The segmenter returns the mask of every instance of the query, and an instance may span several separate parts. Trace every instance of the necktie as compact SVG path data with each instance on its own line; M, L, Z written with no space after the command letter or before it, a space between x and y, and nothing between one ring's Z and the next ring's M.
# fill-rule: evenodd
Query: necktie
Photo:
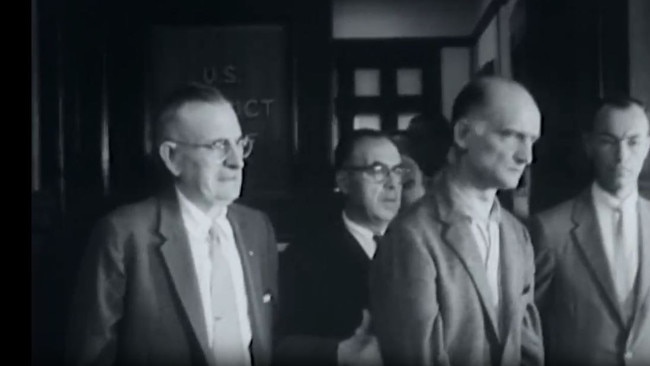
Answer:
M248 346L244 344L238 313L234 286L230 268L224 254L221 244L224 232L215 221L209 234L210 250L210 255L212 263L211 288L211 293L213 316L213 335L212 348L218 365L231 366L245 366L251 364Z
M614 230L614 274L615 286L618 298L621 303L625 303L633 286L633 281L632 274L630 272L631 267L629 262L626 247L627 249L627 241L625 229L625 219L624 212L621 208L614 210L614 219L615 223Z

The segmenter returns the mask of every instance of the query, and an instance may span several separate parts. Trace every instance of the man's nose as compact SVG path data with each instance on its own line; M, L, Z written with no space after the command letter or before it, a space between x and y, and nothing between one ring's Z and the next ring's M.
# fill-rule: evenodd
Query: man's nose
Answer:
M244 164L243 152L241 149L230 147L225 158L224 163L225 166L235 169L239 169L243 168Z
M394 171L390 170L387 174L384 183L384 187L393 189L395 188L402 183L402 176Z
M528 165L532 162L533 156L532 142L528 141L522 141L519 145L515 155L515 160L521 164Z
M627 160L630 154L630 150L628 146L626 145L625 141L622 141L617 144L617 158L618 162L623 162Z

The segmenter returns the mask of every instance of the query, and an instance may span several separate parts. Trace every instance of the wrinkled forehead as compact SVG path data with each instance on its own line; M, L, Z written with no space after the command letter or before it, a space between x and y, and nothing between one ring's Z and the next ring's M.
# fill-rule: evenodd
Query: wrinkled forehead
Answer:
M493 129L504 130L510 130L525 134L534 137L539 137L541 130L541 114L535 102L528 94L511 92L497 95L489 101L481 112L483 118Z
M196 140L208 141L222 138L231 139L240 137L242 133L236 113L230 104L224 103L190 102L181 106L177 112L177 129L180 135L189 138Z
M368 138L363 138L356 143L352 152L349 158L349 164L358 166L369 165L375 163L382 163L390 167L397 165L401 163L401 156L395 145L388 138L380 138L370 137Z
M605 107L598 112L595 119L593 132L597 134L625 135L626 134L648 134L650 130L650 123L647 114L640 108L636 106L632 106L627 108Z

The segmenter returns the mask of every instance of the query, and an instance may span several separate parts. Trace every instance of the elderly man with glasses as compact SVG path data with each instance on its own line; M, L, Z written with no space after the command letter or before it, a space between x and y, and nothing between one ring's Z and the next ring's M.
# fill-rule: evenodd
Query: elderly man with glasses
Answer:
M284 320L286 325L284 332L288 337L284 338L279 352L280 364L373 365L381 364L377 342L370 330L370 315L368 311L368 270L377 246L375 238L382 235L399 210L403 176L406 171L397 148L389 138L379 131L365 130L356 130L341 140L335 152L336 185L343 196L343 208L328 220L320 223L317 229L311 230L298 242L289 247L283 258L281 277Z
M119 208L102 219L93 231L81 268L68 337L70 364L205 365L265 365L271 363L273 323L277 293L277 254L274 232L267 215L232 202L240 196L244 160L252 151L253 139L243 134L231 103L217 90L206 86L190 84L174 92L163 105L156 124L158 154L168 173L171 182L163 191L144 201Z

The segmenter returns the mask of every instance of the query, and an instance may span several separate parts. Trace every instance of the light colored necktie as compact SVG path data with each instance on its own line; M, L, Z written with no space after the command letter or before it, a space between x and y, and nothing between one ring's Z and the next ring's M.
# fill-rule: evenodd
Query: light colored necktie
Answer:
M626 241L629 239L626 237L624 212L621 208L614 210L614 244L613 248L614 258L614 278L615 286L618 298L621 303L625 303L627 300L633 286L633 277L631 273L630 274L632 267L628 261Z
M235 290L230 268L224 254L221 244L224 232L215 221L210 230L209 237L210 247L210 255L212 264L211 287L211 293L213 316L213 338L212 347L218 366L246 366L251 364L249 349L244 343L238 313Z

